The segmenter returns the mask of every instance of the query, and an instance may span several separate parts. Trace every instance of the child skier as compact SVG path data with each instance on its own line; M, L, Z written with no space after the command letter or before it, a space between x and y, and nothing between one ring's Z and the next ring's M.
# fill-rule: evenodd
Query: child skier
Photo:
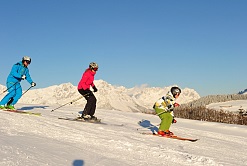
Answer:
M174 101L180 96L181 90L179 87L172 87L170 91L164 96L157 101L155 103L153 108L154 108L156 113L159 117L161 120L160 126L158 132L159 135L164 136L169 136L174 134L169 130L169 129L172 123L176 123L176 121L174 118L173 110L175 106L176 107L180 105Z
M84 96L84 97L87 101L82 115L81 118L87 120L95 120L96 122L97 118L94 116L95 112L97 99L96 98L90 89L90 85L94 90L94 92L97 92L97 89L93 81L94 81L94 77L98 68L98 64L94 62L92 62L89 64L89 68L87 68L85 72L84 72L80 81L78 84L78 90L80 94Z
M16 104L22 95L22 90L21 83L20 85L21 80L25 80L25 79L30 83L32 87L36 86L36 83L33 82L29 74L29 71L28 66L31 62L31 58L27 56L22 57L22 61L15 64L14 64L10 73L8 76L6 85L9 93L0 101L0 109L8 109L15 110L15 109L14 105Z

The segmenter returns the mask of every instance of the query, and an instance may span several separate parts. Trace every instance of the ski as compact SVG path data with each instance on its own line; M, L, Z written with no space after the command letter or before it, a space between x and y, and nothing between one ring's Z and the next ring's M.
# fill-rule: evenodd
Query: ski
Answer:
M163 136L153 133L148 133L144 132L146 133L140 133L146 135L151 135L161 137L173 139L182 140L184 141L197 142L195 141L200 140L198 139L186 138L177 136L175 135L167 136Z
M100 124L104 124L106 123L102 123L101 120L102 119L92 120L88 120L76 118L62 117L58 117L58 119L66 120L71 121L82 122L91 123Z
M64 117L58 117L58 119L71 121L82 122L89 123L100 124L112 126L121 127L125 125L123 124L112 124L101 122L101 119L98 119L98 121L90 120L86 120L78 118L74 118Z
M41 116L41 113L32 112L28 111L15 110L5 109L0 109L3 111L13 112L16 113L25 114L32 115Z

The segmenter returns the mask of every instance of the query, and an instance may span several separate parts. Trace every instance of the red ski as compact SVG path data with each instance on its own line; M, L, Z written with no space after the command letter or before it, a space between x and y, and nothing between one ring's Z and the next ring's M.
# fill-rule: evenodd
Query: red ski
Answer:
M198 140L200 139L198 139L186 138L177 136L175 135L167 136L163 136L153 133L140 133L146 135L151 135L161 137L174 139L186 141L195 142Z

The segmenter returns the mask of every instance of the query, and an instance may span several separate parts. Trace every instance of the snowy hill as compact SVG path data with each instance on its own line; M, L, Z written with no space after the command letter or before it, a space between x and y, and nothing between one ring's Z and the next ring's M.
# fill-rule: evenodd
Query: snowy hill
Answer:
M96 80L95 83L98 89L98 91L95 95L97 99L97 109L102 109L119 110L131 112L145 112L152 109L153 104L156 100L164 95L169 91L172 86L162 88L158 87L146 87L146 86L130 88L129 89L122 86L114 86L102 80ZM77 90L77 86L75 86L70 83L63 83L65 84L51 86L46 88L29 90L17 103L34 104L42 104L44 105L57 104L58 106L69 102L80 97L80 95ZM200 98L199 94L195 90L187 88L184 88L180 97L178 100L178 103L183 104ZM86 99L81 99L73 103L74 106L84 106L86 102ZM3 91L7 88L1 84L0 90ZM2 94L1 98L6 94Z
M85 100L82 99L72 105L65 106L53 112L51 110L80 96L77 91L76 87L69 83L49 87L42 89L37 89L31 90L23 96L19 103L15 106L21 110L43 113L42 116L36 116L0 111L0 115L1 119L0 124L0 166L23 166L21 165L30 166L37 165L62 166L66 165L77 166L144 166L148 165L157 166L175 166L179 165L184 166L232 166L234 165L243 166L247 165L247 158L245 153L247 144L247 126L235 125L192 120L177 118L177 123L172 125L170 130L179 136L200 139L196 142L188 142L159 137L155 137L151 135L143 135L139 132L150 132L157 129L160 122L158 116L136 112L139 109L148 109L154 101L168 91L170 87L161 88L139 87L128 89L124 87L119 87L113 86L99 79L96 83L100 92L95 93L98 99L98 107L96 111L96 116L102 119L105 124L94 124L88 123L67 121L58 119L58 117L76 117L84 105ZM184 88L180 103L187 102L199 98L199 95L192 89ZM148 124L156 126L150 129L137 123L141 120L145 120ZM3 91L7 88L0 85L0 90ZM247 103L243 101L236 105L243 105ZM100 109L99 107L103 107L108 109Z
M53 112L50 111L57 105L27 105L17 104L18 108L35 112L41 112L42 116L36 116L0 111L0 145L0 166L82 166L179 166L243 166L247 165L247 157L245 152L247 145L247 126L225 124L183 119L177 118L178 122L172 125L170 129L176 134L180 136L201 139L196 142L187 142L148 135L143 135L138 132L151 132L150 129L146 129L136 123L143 119L152 125L158 125L161 121L157 116L148 114L100 109L96 109L96 116L101 118L105 124L94 124L88 123L67 121L58 119L58 117L75 117L82 108L69 105ZM152 129L157 131L157 126Z

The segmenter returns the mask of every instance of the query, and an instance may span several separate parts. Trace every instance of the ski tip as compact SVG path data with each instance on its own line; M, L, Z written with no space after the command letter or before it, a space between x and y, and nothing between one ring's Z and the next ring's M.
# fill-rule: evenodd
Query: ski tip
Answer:
M200 139L192 139L187 141L194 142L195 142L199 140Z

